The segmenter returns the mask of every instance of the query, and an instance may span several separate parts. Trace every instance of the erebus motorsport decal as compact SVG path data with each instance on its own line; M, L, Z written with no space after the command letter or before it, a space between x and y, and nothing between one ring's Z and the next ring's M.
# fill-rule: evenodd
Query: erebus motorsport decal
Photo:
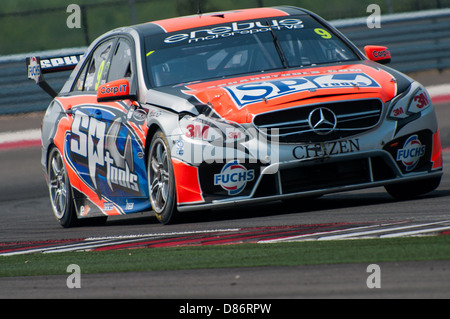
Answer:
M270 32L271 30L294 29L301 29L305 27L302 20L294 18L285 18L287 19L262 21L240 22L234 22L230 24L217 26L210 28L204 28L184 33L180 33L172 35L164 39L165 43L170 44L185 41L188 43L196 43L216 39L230 37L240 35L251 35L263 32Z
M247 184L249 182L253 180L255 176L254 169L249 170L244 166L237 161L233 161L228 163L224 166L219 174L214 174L214 185L219 185L228 192L229 195L236 195L242 192Z
M421 157L425 155L426 146L422 144L417 135L411 135L405 142L403 148L397 150L397 154L396 159L397 161L401 161L406 168L406 172L412 171L417 165Z
M66 138L66 147L69 151L69 160L77 173L83 181L94 189L100 198L103 195L107 197L124 196L143 196L140 183L140 176L145 176L145 168L138 165L135 161L135 155L143 154L143 148L132 135L132 130L118 121L114 121L115 117L109 120L98 119L87 114L87 108L82 109L78 108L73 114L73 120L71 130L72 134L68 134ZM107 111L103 110L102 114L107 114Z
M380 86L377 82L367 75L363 73L351 73L347 74L332 74L309 76L295 78L281 79L252 83L230 86L225 88L235 102L239 109L247 105L263 101L281 97L287 95L305 91L309 91L313 92L317 90L339 88L352 88L356 87L371 88L379 88Z

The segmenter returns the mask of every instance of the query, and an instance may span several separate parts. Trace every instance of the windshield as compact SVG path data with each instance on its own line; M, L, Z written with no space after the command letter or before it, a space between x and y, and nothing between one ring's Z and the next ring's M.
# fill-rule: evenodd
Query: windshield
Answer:
M145 63L151 86L158 87L209 79L294 67L313 66L323 64L344 62L358 59L357 55L339 38L328 29L309 16L303 15L295 17L285 17L245 21L207 27L148 37L145 41Z

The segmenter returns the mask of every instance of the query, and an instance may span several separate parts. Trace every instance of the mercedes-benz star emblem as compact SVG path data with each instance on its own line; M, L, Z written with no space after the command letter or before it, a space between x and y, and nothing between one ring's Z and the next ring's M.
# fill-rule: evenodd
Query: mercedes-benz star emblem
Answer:
M337 123L337 118L334 112L329 109L324 107L320 107L313 110L309 115L308 122L310 127L316 134L321 135L325 135L329 134L335 130Z

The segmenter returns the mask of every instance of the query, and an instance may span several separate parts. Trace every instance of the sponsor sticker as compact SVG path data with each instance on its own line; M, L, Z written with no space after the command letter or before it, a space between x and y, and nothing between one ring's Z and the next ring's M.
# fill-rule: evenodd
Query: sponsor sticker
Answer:
M180 156L184 155L184 142L181 140L177 140L176 143L175 153L176 155L180 155Z
M68 55L70 56L53 57L55 58L43 59L41 61L41 65L43 69L63 68L65 67L69 68L70 67L74 67L78 64L82 57L82 55Z
M31 79L32 79L37 83L39 82L39 78L41 74L41 70L39 60L35 57L31 57L30 60L28 67L28 78Z
M232 37L242 35L251 35L263 32L269 32L272 30L283 30L304 29L303 20L292 18L278 20L273 19L269 22L268 20L263 21L245 22L236 22L211 28L203 28L183 33L178 33L167 37L163 40L166 44L179 43L177 42L197 43L216 39Z
M414 113L418 113L429 107L431 104L431 99L428 94L426 90L425 90L421 88L415 93L415 95L412 100L409 108L408 111Z
M127 193L140 192L139 176L136 170L134 158L135 149L131 135L127 132L127 135L120 138L116 138L120 133L120 125L116 123L109 126L103 121L87 115L86 111L78 109L73 114L73 119L71 130L71 134L68 139L68 144L69 160L82 177L100 193L106 191L100 184L106 183L113 194L120 190L127 192ZM105 207L105 211L108 211L108 207Z
M222 168L221 173L214 175L214 185L218 185L227 191L229 195L236 195L242 192L247 184L249 182L253 180L255 176L253 169L249 170L241 164L236 160L228 163Z
M281 79L252 83L243 84L226 87L226 89L236 103L239 109L247 105L280 97L300 92L309 91L315 91L321 89L346 88L362 87L367 88L377 88L381 86L378 83L367 75L363 73L351 73L347 74L331 74L312 76L308 76L297 78Z
M104 202L104 209L102 209L106 212L107 211L112 211L114 208L114 204L110 202Z
M334 142L322 143L308 144L296 146L293 150L293 156L297 159L310 159L319 158L336 155L350 153L359 152L361 148L359 139L348 139L350 140L332 141Z
M397 151L397 155L396 160L401 161L406 168L406 172L412 171L417 165L420 159L425 153L426 146L422 144L417 135L411 135L405 142L404 147Z

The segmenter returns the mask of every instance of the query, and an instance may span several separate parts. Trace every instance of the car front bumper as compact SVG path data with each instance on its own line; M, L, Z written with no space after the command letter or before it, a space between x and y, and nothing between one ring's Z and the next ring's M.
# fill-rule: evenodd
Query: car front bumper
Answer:
M333 141L309 143L282 143L262 146L257 143L247 143L246 155L239 159L219 161L220 156L203 160L200 164L190 163L184 159L175 159L178 200L178 210L189 211L258 203L300 197L313 197L326 194L407 182L438 177L443 174L441 146L436 117L432 107L416 119L400 126L398 121L386 119L375 128L363 134ZM183 145L185 150L193 146L185 139ZM262 154L255 149L259 147L269 151ZM259 156L251 157L252 153Z

